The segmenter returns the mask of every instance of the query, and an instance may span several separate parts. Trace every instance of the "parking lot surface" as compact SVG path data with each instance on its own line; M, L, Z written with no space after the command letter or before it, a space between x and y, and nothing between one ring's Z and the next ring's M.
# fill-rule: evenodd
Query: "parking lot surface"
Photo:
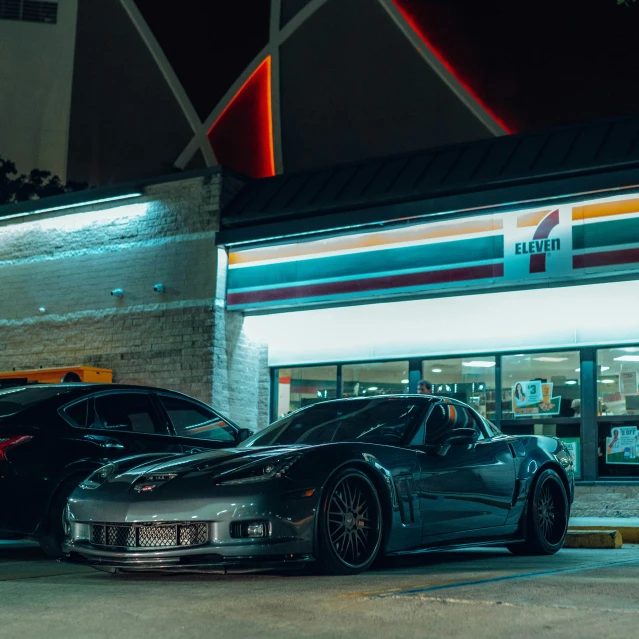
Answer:
M180 637L285 638L304 637L475 637L593 637L636 638L639 626L639 545L615 550L564 550L551 557L517 557L501 549L482 549L421 554L386 560L370 572L354 577L326 577L298 571L250 574L135 574L111 575L46 559L36 545L0 542L0 636L4 639L95 637L114 639Z

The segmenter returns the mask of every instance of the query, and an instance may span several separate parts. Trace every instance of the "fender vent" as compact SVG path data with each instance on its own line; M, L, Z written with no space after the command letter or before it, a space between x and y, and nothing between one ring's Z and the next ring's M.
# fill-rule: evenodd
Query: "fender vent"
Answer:
M406 525L415 523L415 515L412 494L412 477L397 477L395 480L395 489L396 489L401 522Z

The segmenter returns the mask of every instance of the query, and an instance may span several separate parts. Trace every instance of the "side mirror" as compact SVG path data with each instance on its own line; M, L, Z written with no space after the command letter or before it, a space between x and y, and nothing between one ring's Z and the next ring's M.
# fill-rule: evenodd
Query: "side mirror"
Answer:
M451 431L450 436L446 439L446 443L452 445L466 445L475 443L478 439L478 432L473 428L456 428Z
M254 431L251 430L247 428L240 428L238 431L238 439L240 442L244 441L254 434Z

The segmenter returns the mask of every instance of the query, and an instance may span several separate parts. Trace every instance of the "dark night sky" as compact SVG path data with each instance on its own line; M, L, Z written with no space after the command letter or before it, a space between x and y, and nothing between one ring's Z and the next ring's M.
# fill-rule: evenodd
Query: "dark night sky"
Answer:
M639 2L629 7L619 6L613 0L399 0L406 10L417 17L431 40L446 56L459 73L492 110L516 131L525 131L597 118L639 112ZM269 0L192 0L182 4L189 11L173 12L155 0L136 0L202 116L206 116L243 69L265 44L268 36Z
M433 41L474 88L497 113L516 130L523 131L601 117L621 115L639 111L639 6L616 6L616 0L486 0L401 0L420 15Z

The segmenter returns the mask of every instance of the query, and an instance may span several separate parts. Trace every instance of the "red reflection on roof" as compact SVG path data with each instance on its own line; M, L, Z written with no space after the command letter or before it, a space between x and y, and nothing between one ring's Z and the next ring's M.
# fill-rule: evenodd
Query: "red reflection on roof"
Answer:
M509 134L516 132L509 126L498 116L494 112L478 95L476 91L471 87L467 81L462 78L457 70L453 67L440 50L436 48L427 34L417 15L412 15L409 11L408 2L405 0L392 0L395 6L409 25L415 32L426 46L444 67L461 85L468 93L488 114L491 118Z
M269 177L275 174L273 139L271 85L271 56L267 56L236 93L212 126L207 135L219 164L230 167L252 177Z

